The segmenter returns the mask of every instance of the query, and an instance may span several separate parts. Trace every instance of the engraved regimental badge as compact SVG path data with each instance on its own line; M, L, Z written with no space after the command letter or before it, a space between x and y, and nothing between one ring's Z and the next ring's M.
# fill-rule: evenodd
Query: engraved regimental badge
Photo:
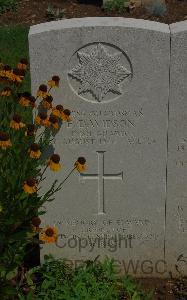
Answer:
M78 64L73 67L69 72L69 76L70 76L78 81L79 85L75 87L77 94L82 96L83 98L87 97L88 102L90 97L91 102L104 102L108 99L116 98L116 96L122 94L122 89L120 84L128 77L132 75L131 69L129 65L129 69L124 65L123 61L125 60L127 65L129 64L128 60L122 52L116 48L111 46L112 45L107 46L100 43L94 44L95 45L90 45L81 49L76 53Z

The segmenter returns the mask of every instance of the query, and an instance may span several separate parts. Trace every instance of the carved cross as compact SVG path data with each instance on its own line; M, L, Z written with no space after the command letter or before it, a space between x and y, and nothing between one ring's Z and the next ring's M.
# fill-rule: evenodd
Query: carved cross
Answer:
M105 166L104 153L107 151L97 151L98 159L98 172L95 174L85 174L81 173L80 175L82 179L87 180L87 179L92 180L97 180L98 182L98 189L97 193L98 197L98 214L104 214L106 213L105 206L105 191L104 187L105 183L105 180L123 180L123 172L120 172L116 174L105 174Z

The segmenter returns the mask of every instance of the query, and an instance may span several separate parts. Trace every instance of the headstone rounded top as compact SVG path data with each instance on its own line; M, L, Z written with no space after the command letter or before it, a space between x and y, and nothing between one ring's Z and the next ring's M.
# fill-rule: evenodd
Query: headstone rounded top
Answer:
M176 33L180 32L187 31L187 20L183 21L175 23L170 24L170 29L172 33Z
M169 27L167 24L151 21L140 19L129 18L115 17L89 17L85 18L75 18L49 22L31 26L29 35L36 34L37 34L53 30L60 30L77 27L75 28L82 27L96 27L100 26L102 27L106 26L111 27L115 26L130 28L137 28L162 32L169 33Z

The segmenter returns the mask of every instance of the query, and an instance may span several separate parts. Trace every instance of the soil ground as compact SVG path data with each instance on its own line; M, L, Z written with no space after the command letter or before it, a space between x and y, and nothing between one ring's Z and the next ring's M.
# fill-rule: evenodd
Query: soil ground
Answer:
M11 11L7 12L0 16L0 25L15 25L17 24L32 25L49 21L51 20L47 14L47 8L51 5L56 8L64 9L64 18L71 18L90 17L99 16L97 17L108 16L116 16L138 18L151 20L169 24L180 21L187 20L187 0L166 0L167 12L165 16L160 17L152 16L142 7L136 8L134 12L130 13L126 11L121 13L113 11L111 12L104 11L100 4L101 0L77 1L79 0L19 0L17 11ZM96 4L84 4L79 2L92 2Z

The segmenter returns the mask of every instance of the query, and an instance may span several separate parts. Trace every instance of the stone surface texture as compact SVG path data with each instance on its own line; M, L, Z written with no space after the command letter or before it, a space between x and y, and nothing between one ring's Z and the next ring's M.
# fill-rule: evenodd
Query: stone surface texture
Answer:
M85 174L74 173L55 197L55 201L47 205L47 214L43 216L43 225L57 225L60 234L57 245L44 245L40 256L50 252L57 257L66 257L74 263L80 260L93 259L99 254L101 258L106 255L115 259L117 266L121 272L127 272L140 276L158 277L167 275L164 269L165 239L166 173L167 153L168 106L169 88L170 38L169 25L149 21L117 18L85 18L46 23L31 27L29 36L32 89L34 95L39 85L46 82L53 75L59 75L61 79L60 88L52 93L56 102L72 110L72 121L64 124L56 136L54 144L55 152L61 155L64 168L57 174L47 172L47 181L42 189L48 188L56 177L61 182L71 169L78 156L84 156L87 160L88 168Z
M172 270L175 274L181 275L187 274L187 120L187 41L187 21L184 21L170 25L171 33L171 55L170 78L170 88L169 117L168 151L168 179L167 194L166 237L166 254ZM176 267L174 264L175 261Z

